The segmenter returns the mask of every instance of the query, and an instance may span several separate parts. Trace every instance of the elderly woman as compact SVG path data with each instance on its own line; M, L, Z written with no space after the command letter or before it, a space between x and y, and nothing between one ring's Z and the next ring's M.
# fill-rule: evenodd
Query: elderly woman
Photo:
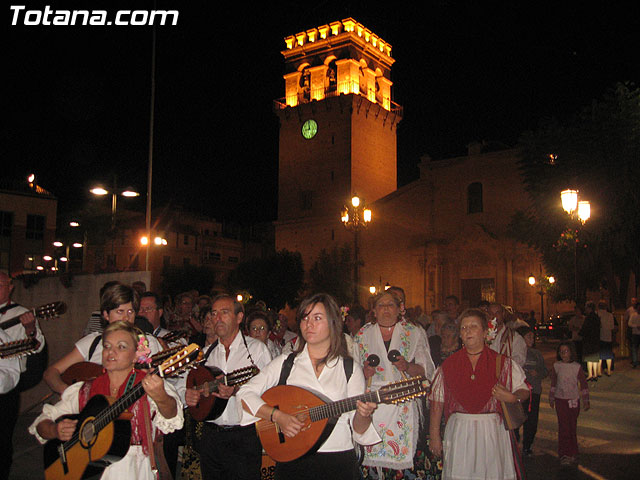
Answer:
M257 339L266 344L272 359L273 359L282 353L282 348L272 340L269 338L272 328L271 318L267 312L261 310L257 310L250 313L247 317L246 325L249 336Z
M388 383L400 380L405 376L410 377L420 375L430 378L435 368L430 355L429 345L424 329L401 318L401 300L394 291L388 290L375 297L373 307L376 323L365 324L353 341L362 363L365 377L371 390L377 390ZM362 470L364 478L392 478L410 475L409 471L414 470L414 459L421 420L419 403L416 400L395 405L380 405L374 414L373 422L383 442L366 449Z
M463 479L516 480L516 475L511 444L508 431L503 426L500 401L510 403L521 402L529 398L529 391L526 385L524 372L514 361L493 351L486 346L485 340L488 329L488 318L484 311L477 309L468 309L460 315L460 329L463 348L445 360L436 372L432 386L430 428L430 448L433 454L443 457L443 479ZM441 441L440 428L443 412L447 421L443 441Z
M160 431L167 433L183 427L182 405L174 388L157 375L147 375L145 371L140 371L133 367L141 354L147 356L149 351L144 346L140 348L140 339L144 340L144 336L138 328L125 321L115 321L105 328L102 337L102 362L106 372L92 381L75 383L64 391L60 402L54 405L45 405L42 413L28 429L42 443L50 439L71 440L77 426L77 420L66 419L56 422L59 417L80 412L92 397L100 395L118 398L140 382L146 394L136 401L129 409L132 415L131 422L131 446L123 458L107 467L102 474L101 479L114 479L133 478L145 480L151 480L155 478L149 458L154 436ZM147 431L148 418L151 421L153 432Z
M446 320L441 325L439 335L435 335L428 338L433 361L436 367L438 367L442 364L444 360L460 349L461 345L458 327L454 321Z
M70 366L83 361L101 364L103 339L102 334L98 332L94 332L87 335L76 342L73 349L46 370L43 377L48 386L55 392L61 394L68 386L60 377ZM118 321L124 321L132 325L140 306L140 298L138 293L130 286L122 284L115 284L105 290L102 296L100 309L104 326ZM148 340L151 353L154 354L162 350L162 346L155 337L149 336Z

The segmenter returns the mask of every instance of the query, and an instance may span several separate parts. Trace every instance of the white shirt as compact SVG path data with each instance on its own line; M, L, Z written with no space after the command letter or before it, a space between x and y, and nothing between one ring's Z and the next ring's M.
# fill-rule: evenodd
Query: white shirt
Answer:
M315 371L308 353L308 345L296 356L286 384L296 386L322 394L332 401L336 401L363 394L365 390L365 381L363 373L357 362L353 362L353 372L347 384L342 357L331 361L325 365L319 377L316 377ZM250 411L255 414L264 403L261 397L264 392L278 384L283 364L288 355L283 354L278 357L246 384L241 387L237 393L238 400L238 408L242 410L241 401L245 402ZM351 425L356 410L344 413L339 418L331 434L319 449L318 452L338 452L352 449L353 445L351 429ZM353 431L353 439L363 445L371 445L381 441L372 423L366 431L361 434Z
M640 335L640 313L634 311L630 316L628 323L628 327L632 327L632 334L635 335Z
M239 369L253 365L250 358L249 352L256 367L261 370L271 362L271 355L266 345L261 341L245 335L246 347L243 341L241 332L239 331L229 347L229 357L226 359L226 351L224 346L220 341L211 352L205 363L206 367L215 367L227 374ZM249 425L254 423L259 419L243 412L236 394L228 399L227 405L221 416L211 422L221 425ZM178 390L184 400L185 385L182 381ZM203 352L207 351L208 347L204 347Z
M7 334L9 341L16 341L28 338L23 325L19 323L3 331ZM26 307L18 306L10 309L4 314L0 315L0 324L6 321L17 317L29 311ZM40 352L44 348L45 342L45 338L40 328L38 320L36 318L36 333L35 337L40 344L40 345L36 352ZM20 372L26 372L26 367L27 355L17 359L20 366ZM0 305L1 308L12 302L8 302Z
M102 365L102 352L103 348L102 343L102 339L99 341L91 357L89 359L89 351L94 340L94 339L103 334L100 332L94 332L82 338L76 342L75 347L82 356L85 361L96 363ZM150 335L147 335L150 350L152 355L164 350L156 338Z
M0 394L6 393L14 389L19 381L20 377L20 364L18 358L8 358L6 359L0 359ZM0 344L7 343L11 341L6 332L0 329Z
M604 309L600 309L596 311L600 319L600 340L604 342L612 342L612 331L615 327L615 324L613 314Z
M497 352L510 357L522 368L526 362L527 350L526 344L522 336L516 332L507 329L507 328L504 324L490 345L491 349ZM505 338L505 344L502 346L502 339L507 331L511 333L512 339L510 348L509 350L508 342Z

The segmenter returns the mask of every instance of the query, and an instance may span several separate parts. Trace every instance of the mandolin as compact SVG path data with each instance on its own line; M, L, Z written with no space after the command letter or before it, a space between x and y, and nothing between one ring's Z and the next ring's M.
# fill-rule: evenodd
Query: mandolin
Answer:
M62 381L68 385L81 381L85 381L93 379L100 375L103 371L102 365L92 362L83 361L71 365L61 376ZM152 362L150 367L157 367L166 359L184 349L185 345L178 345L178 346L163 350L157 353L151 357ZM142 365L136 363L136 368L147 369L148 367L146 364Z
M226 375L221 370L214 370L204 366L198 366L189 372L186 384L187 388L194 388L200 391L201 395L199 402L195 407L188 407L191 416L198 421L213 420L219 417L223 412L227 404L227 400L216 397L210 394L217 391L220 384L231 386L244 384L251 378L259 373L259 369L255 366L250 366L236 370Z
M65 313L67 309L66 303L59 301L42 305L31 309L31 311L37 319L49 319L56 318ZM6 330L20 323L19 317L27 312L23 312L0 323L0 328Z
M0 345L0 358L4 359L9 358L17 358L35 353L38 348L39 348L40 344L35 338L29 338L25 339L6 343Z
M91 463L100 461L99 466L116 462L126 454L130 447L131 425L129 419L122 420L118 418L145 393L141 383L138 383L111 404L107 397L100 395L92 396L80 413L75 416L79 421L71 439L65 442L58 440L49 440L44 447L45 480L74 480L82 478L86 469ZM194 365L199 353L199 346L191 343L148 374L158 374L165 378L173 376Z
M256 429L263 447L267 454L277 462L289 462L318 449L330 435L340 415L356 409L356 401L394 404L426 395L431 390L424 377L418 376L385 385L378 390L334 402L328 401L318 394L296 386L286 385L279 385L267 390L261 397L269 405L296 417L306 424L294 438L286 437L280 430L277 424L267 420L259 420L256 424Z

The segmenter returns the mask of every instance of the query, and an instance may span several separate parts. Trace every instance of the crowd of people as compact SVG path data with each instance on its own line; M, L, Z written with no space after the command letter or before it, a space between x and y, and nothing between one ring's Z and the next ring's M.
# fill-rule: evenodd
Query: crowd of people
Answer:
M442 308L428 315L419 308L407 309L403 288L392 287L373 297L368 310L359 305L341 306L328 294L314 294L302 299L292 320L259 301L249 308L228 294L209 296L193 291L177 295L175 301L148 291L142 282L130 285L110 281L100 290L100 303L73 349L45 369L43 380L61 399L57 404L47 404L28 430L40 441L67 441L76 437L77 420L56 421L60 416L79 413L96 395L121 398L141 384L141 398L131 405L131 445L123 459L105 467L101 478L155 478L155 472L164 470L175 478L284 479L302 478L383 480L403 478L488 479L523 479L521 454L530 454L536 433L543 378L551 376L550 406L557 411L559 430L559 454L564 465L574 463L577 456L576 426L580 408L589 409L588 383L603 373L611 374L613 320L590 302L571 319L572 340L559 344L556 361L548 371L541 353L535 347L535 333L527 322L518 322L502 304L485 302L463 311L456 296L446 297ZM302 387L328 402L338 402L416 376L431 386L429 395L393 405L358 398L351 411L340 414L320 443L308 446L308 453L292 461L276 462L272 471L265 467L265 457L256 426L263 422L274 424L283 444L287 438L294 442L309 426L301 414L264 401L263 394L277 386ZM201 363L218 381L211 392L187 383L187 374L166 379L144 368L154 357L172 346L197 343L202 354ZM2 408L17 419L17 384L26 367L24 359L0 359ZM2 343L26 336L37 339L42 349L46 342L32 313L21 307L14 307L20 322L10 329L0 329ZM528 413L519 447L519 428L505 429L504 414L520 403ZM636 302L627 312L635 368L640 337L640 317ZM101 372L71 384L65 373L85 361L102 366ZM8 315L13 280L0 273L0 315ZM191 414L212 394L218 412L197 421ZM244 368L256 371L242 384L227 383L227 376ZM10 471L11 435L4 435L3 463L4 471Z

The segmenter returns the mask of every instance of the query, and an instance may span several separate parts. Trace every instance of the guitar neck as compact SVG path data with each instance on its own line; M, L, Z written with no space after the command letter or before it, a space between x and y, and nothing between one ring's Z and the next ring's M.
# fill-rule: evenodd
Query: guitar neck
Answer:
M357 401L367 402L380 403L380 399L377 390L360 395L310 408L308 411L309 417L312 422L332 417L338 417L342 414L356 409Z
M36 313L35 309L31 309L26 312L23 312L1 323L0 326L3 330L6 330L16 325L20 324L20 316L24 314L25 313L32 312L39 320L40 316Z

